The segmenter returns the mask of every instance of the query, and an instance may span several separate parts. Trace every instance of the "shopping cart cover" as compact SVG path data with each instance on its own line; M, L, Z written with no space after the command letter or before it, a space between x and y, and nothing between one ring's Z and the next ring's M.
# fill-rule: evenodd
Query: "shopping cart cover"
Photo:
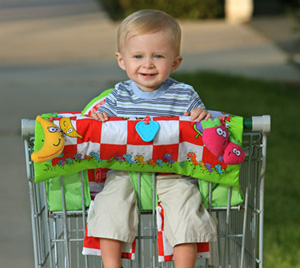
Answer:
M104 123L82 115L76 112L66 112L64 113L46 114L41 117L50 121L61 130L64 136L64 147L62 153L56 158L40 163L35 163L35 181L40 182L57 176L69 174L88 169L103 168L143 172L176 173L222 184L234 186L238 186L240 165L228 165L224 163L222 156L217 157L210 152L203 143L202 136L203 131L199 123L193 122L187 116L161 117L152 117L148 120L158 123L159 129L152 141L144 141L135 126L145 118L128 118L112 117ZM243 129L243 117L217 112L212 115L221 119L231 136L241 144ZM41 151L46 142L45 135L46 131L39 122L36 122L35 133L35 152Z

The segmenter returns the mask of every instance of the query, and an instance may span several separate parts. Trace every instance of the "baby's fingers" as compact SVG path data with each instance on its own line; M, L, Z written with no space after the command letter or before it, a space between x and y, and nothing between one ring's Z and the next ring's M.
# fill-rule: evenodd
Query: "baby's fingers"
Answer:
M96 120L99 120L99 118L96 112L92 112L91 115L92 118Z
M108 120L109 117L108 116L106 112L100 113L99 111L97 114L100 121L104 122Z
M196 114L191 116L191 120L197 122L199 122L203 120L209 120L207 119L211 118L211 114L209 113L205 110L203 110L200 114Z
M204 119L205 120L207 120L212 117L212 114L208 112Z
M92 118L93 118L100 121L104 122L108 120L108 116L107 113L103 112L104 113L98 112L97 113L93 113L91 114Z

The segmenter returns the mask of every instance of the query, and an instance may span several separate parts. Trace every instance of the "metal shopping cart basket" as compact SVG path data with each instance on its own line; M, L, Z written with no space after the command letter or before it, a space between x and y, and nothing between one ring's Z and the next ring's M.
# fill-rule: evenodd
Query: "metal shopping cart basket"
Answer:
M211 244L211 258L197 260L197 267L254 267L263 267L263 227L264 205L264 182L266 162L266 156L267 136L270 131L270 115L255 116L250 119L244 119L243 149L247 157L241 166L239 181L244 195L244 200L241 204L232 206L230 201L232 193L232 187L228 187L227 206L214 206L212 200L212 183L209 184L209 193L208 208L218 224L218 242ZM100 258L95 256L85 256L81 254L86 225L87 211L84 200L83 172L81 174L81 193L82 205L80 210L68 210L66 206L63 180L60 179L62 206L61 211L51 211L48 206L45 182L34 183L34 166L31 160L34 143L34 120L22 119L22 137L24 141L28 183L31 208L31 212L34 258L35 267L66 267L70 268L81 267L103 267ZM157 239L155 209L155 200L152 211L145 211L140 214L140 224L137 239L137 257L134 261L123 260L123 267L173 267L173 262L157 263ZM155 178L153 174L153 184ZM152 201L155 195L154 191Z

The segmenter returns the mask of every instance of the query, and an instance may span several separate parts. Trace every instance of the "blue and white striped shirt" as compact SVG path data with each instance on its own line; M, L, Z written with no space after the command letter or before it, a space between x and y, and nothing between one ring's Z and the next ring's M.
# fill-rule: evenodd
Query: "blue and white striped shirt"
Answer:
M100 112L106 112L109 116L128 117L160 116L183 116L184 112L188 112L197 107L205 109L205 107L201 99L192 86L177 81L169 77L158 89L152 92L145 92L139 89L135 83L131 80L129 80L116 84L114 89L106 98L105 103L97 110Z

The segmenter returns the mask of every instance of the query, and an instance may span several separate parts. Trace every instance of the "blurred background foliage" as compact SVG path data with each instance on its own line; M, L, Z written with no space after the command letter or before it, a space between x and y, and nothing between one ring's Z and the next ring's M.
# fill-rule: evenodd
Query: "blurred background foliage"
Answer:
M254 16L257 15L273 15L285 13L294 13L300 5L300 1L298 0L253 0L254 10Z
M209 19L224 18L225 13L224 8L226 0L191 0L187 1L177 0L98 0L113 20L119 20L136 11L142 9L158 9L163 10L170 14L175 18L188 19ZM300 19L300 0L253 0L254 9L253 14L254 16L258 15L271 15L285 13L289 13L298 16Z
M177 0L98 0L108 13L110 17L114 20L119 20L136 11L142 9L156 9L163 10L170 14L174 17L178 18L193 19L206 19L219 18L224 16L224 4L225 0L191 0L187 1Z

